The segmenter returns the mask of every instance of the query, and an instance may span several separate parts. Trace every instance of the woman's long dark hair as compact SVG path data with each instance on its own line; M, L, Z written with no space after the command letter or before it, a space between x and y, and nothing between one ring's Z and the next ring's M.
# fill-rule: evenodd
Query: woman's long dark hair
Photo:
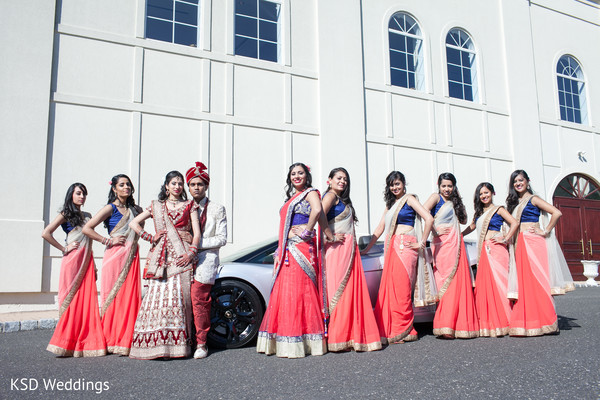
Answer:
M70 185L65 196L65 200L60 212L64 216L66 220L72 227L83 226L84 221L84 217L83 212L76 207L73 202L73 195L76 188L81 189L83 193L87 196L88 192L84 184L77 182Z
M386 185L384 191L384 200L386 204L387 209L391 209L396 200L395 195L391 192L390 188L397 179L402 182L404 186L405 192L406 194L406 180L404 174L398 171L391 171L386 178Z
M510 177L508 191L508 195L506 199L507 210L511 213L517 206L519 202L519 196L514 187L514 182L518 175L522 175L527 182L527 190L530 194L534 194L530 187L529 182L530 180L528 175L525 170L519 169L521 170L516 170L512 173Z
M129 196L126 200L125 206L130 209L134 216L136 216L139 214L139 210L136 206L134 197L133 196L135 190L131 180L127 175L123 174L119 174L112 177L111 182L111 186L109 190L108 199L107 204L111 204L117 199L117 195L113 189L115 189L119 179L124 178L128 180L131 188L131 192ZM105 227L108 229L108 222L111 218L109 216L104 222Z
M170 181L174 178L178 177L181 178L182 182L185 182L182 174L178 171L174 170L175 171L171 171L166 175L165 180L162 186L161 186L158 198L161 201L165 201L168 197L168 195L166 191L166 187ZM186 199L187 201L187 195L185 190L182 190L180 198L185 201Z
M341 167L333 168L327 178L332 179L339 171L345 174L347 179L347 183L345 188L339 196L340 200L347 206L352 210L354 222L358 222L354 207L353 208L352 202L350 198L350 179L349 174L345 168ZM328 187L325 193L330 192L330 187Z
M488 182L481 182L477 187L475 191L474 198L474 208L475 212L473 222L475 222L483 213L484 206L480 199L480 192L482 188L486 188L495 196L495 191L493 185Z
M450 196L450 201L452 201L454 210L459 222L466 221L467 217L467 213L458 189L456 182L457 182L455 176L451 173L447 172L439 175L438 180L438 189L441 184L443 180L448 180L452 182L453 186L453 190Z
M308 167L303 163L298 162L291 165L289 168L286 180L285 195L286 193L286 201L292 197L292 193L294 189L291 180L291 173L294 168L298 166L302 167L306 175L306 188L312 188L312 176Z

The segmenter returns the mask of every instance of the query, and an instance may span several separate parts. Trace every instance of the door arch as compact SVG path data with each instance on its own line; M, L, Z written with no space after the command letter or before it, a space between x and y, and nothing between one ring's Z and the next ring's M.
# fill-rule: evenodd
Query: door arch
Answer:
M580 260L600 260L600 186L597 181L586 175L574 173L567 176L560 181L553 194L553 203L563 214L556 227L557 238L563 251L574 281L582 281L587 279L583 276L583 266Z

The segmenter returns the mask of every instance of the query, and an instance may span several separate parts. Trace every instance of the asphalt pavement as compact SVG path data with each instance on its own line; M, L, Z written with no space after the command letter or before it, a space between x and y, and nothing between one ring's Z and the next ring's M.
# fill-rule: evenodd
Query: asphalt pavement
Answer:
M469 340L441 340L432 336L430 324L417 325L421 338L418 342L392 345L381 351L369 353L329 353L323 356L292 360L257 354L254 347L222 351L211 351L208 358L201 360L190 359L143 361L113 355L95 358L57 358L45 350L53 330L22 331L0 334L0 399L33 397L70 398L142 398L147 399L172 398L235 399L466 399L600 399L600 288L578 288L575 292L556 298L561 333L557 335L528 338L481 338Z

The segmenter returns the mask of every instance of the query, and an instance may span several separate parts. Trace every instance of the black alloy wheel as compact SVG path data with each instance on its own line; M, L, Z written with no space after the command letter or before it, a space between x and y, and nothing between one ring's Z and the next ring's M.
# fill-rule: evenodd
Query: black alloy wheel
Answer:
M243 282L235 280L223 280L215 283L211 292L211 327L207 339L209 345L221 348L239 348L252 341L257 335L264 312L264 308L261 298L254 288Z

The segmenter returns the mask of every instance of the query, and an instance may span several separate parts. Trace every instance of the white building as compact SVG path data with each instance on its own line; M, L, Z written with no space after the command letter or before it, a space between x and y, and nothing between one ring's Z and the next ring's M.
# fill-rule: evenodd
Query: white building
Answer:
M0 311L54 308L61 254L40 239L42 229L56 214L71 182L82 181L90 191L85 209L94 213L106 202L109 179L116 173L127 173L134 182L138 202L145 207L156 196L165 174L174 168L183 172L198 159L208 164L211 176L210 197L226 206L229 218L229 241L225 254L276 235L288 165L299 160L311 165L315 186L323 190L329 169L344 165L351 174L353 199L363 233L374 229L384 208L382 194L386 173L397 168L406 174L410 191L424 199L435 190L438 173L454 172L469 212L473 190L480 181L490 181L497 187L497 204L504 201L509 174L518 167L527 170L537 193L551 203L562 179L577 174L562 183L586 181L597 186L600 175L600 2L588 0L459 0L445 1L419 0L0 0L0 81L1 179L4 195L0 197ZM593 199L600 197L582 185L569 204L577 213L568 214L575 233L563 240L566 254L574 247L572 258L593 258L600 254L600 224L585 225L596 217ZM96 263L101 268L102 246L95 244Z

